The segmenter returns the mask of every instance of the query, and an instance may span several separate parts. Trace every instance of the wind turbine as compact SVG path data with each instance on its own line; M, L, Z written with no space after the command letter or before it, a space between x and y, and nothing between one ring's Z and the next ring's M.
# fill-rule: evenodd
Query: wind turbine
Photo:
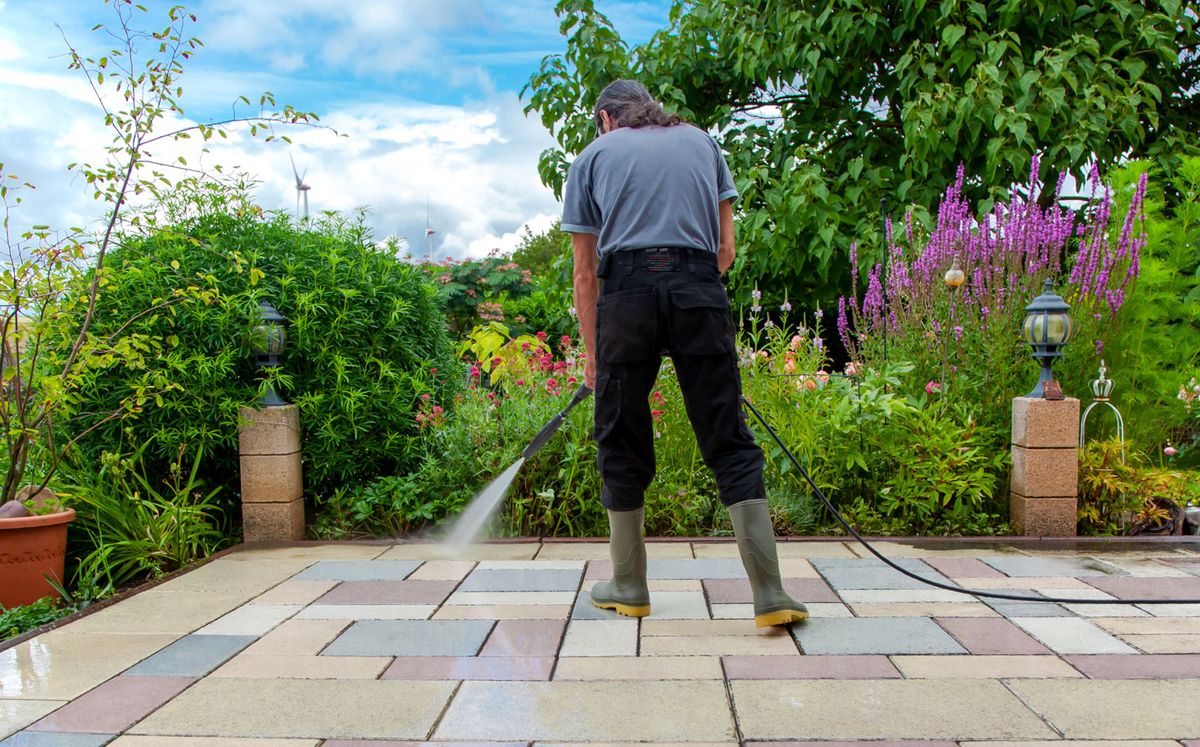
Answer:
M433 250L432 245L433 237L436 232L431 226L430 221L429 200L427 196L427 216L425 234L427 242L427 253L431 262L433 259Z
M296 214L299 215L301 196L303 194L303 203L304 207L303 218L306 222L309 215L308 191L312 188L304 182L304 177L307 173L307 167L303 174L298 172L293 158L289 154L295 178L295 187L297 191L296 198Z

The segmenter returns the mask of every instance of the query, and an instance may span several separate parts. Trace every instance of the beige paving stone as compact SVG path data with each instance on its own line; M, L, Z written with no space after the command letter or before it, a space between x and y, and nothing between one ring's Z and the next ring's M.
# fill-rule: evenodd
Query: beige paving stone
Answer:
M436 605L365 605L343 604L312 604L296 614L295 619L375 620L427 619L438 609Z
M337 585L337 581L311 580L290 580L279 584L251 600L251 604L260 605L307 605L318 598Z
M1138 558L1117 557L1104 559L1105 561L1124 570L1130 575L1138 577L1187 577L1192 575L1183 570L1150 558Z
M928 602L955 603L972 603L973 598L959 593L933 588L923 588L921 589L882 590L841 590L837 592L844 602L851 603L905 603Z
M1102 617L1109 618L1121 617L1136 618L1145 618L1150 617L1149 613L1132 605L1112 604L1080 604L1062 603L1062 607L1081 617L1092 618Z
M1018 655L956 656L920 655L894 655L889 658L907 679L960 678L977 678L1000 679L1014 678L1079 677L1084 676L1057 656Z
M726 636L650 637L643 638L640 651L642 657L671 656L785 655L790 654L800 655L796 645L790 637L775 636L771 637L739 635Z
M1139 607L1154 616L1167 617L1200 617L1200 604L1156 604L1154 605L1146 605Z
M460 592L453 593L445 602L446 605L461 606L483 605L492 606L529 605L543 606L569 605L575 601L575 592L571 591L537 592L533 591L507 592Z
M646 541L647 559L656 560L692 559L696 557L689 542L662 542ZM610 557L606 554L605 558Z
M552 679L559 680L689 680L722 679L722 670L719 657L714 656L652 657L639 657L620 656L616 657L559 657Z
M582 747L586 744L586 747L643 747L645 743L639 742L588 742L584 743L538 741L533 744L537 747ZM660 742L654 742L655 747L736 747L737 742Z
M123 736L110 743L111 747L315 747L321 742L317 739L258 739L207 737L130 736Z
M492 605L476 606L444 605L430 618L435 620L448 619L488 619L497 620L520 619L567 619L571 611L571 605Z
M304 560L311 563L321 560L366 560L375 559L389 549L392 545L355 543L318 543L314 542L274 547L267 547L252 545L243 545L224 557L234 561L283 560Z
M692 591L703 592L702 582L698 579L649 579L647 582L650 592L661 591L670 591L674 592L683 591ZM588 584L583 586L587 588Z
M725 742L736 738L723 682L714 681L682 681L660 682L630 681L475 682L464 682L434 733L434 740L537 740L586 741L600 736L615 741Z
M303 607L299 605L276 605L250 604L238 608L196 631L198 634L215 635L263 635L300 611Z
M664 636L669 637L694 636L751 636L773 638L773 637L788 638L789 634L786 629L776 626L761 628L751 625L747 626L743 620L670 620L656 619L652 616L641 621L641 634L643 638Z
M1090 621L1111 632L1119 634L1166 635L1200 635L1200 618L1141 617L1137 618L1120 617L1116 618L1095 618Z
M901 542L872 542L871 544L886 557L891 558L955 557L962 558L975 558L985 555L1016 554L1017 549L1004 545L994 545L982 547L947 545L931 545L923 547ZM852 549L862 557L874 557L871 553L860 545L854 544Z
M964 741L960 743L964 747L1127 747L1178 747L1178 743L1173 740L1075 740L1068 741L1057 740L1048 740L1044 741L1027 741L1015 742L993 741Z
M709 619L708 607L702 591L660 591L651 595L652 609L653 616L662 620L705 620Z
M60 630L78 633L181 634L192 632L247 602L257 592L185 592L163 591L156 588L138 594L71 623Z
M974 681L966 688L958 680L793 680L789 681L737 680L730 685L745 740L908 740L997 738L1012 739L1051 739L1058 736L999 682L987 679Z
M292 655L264 655L244 654L235 657L209 675L209 677L295 679L376 679L391 662L392 657L314 656Z
M574 559L536 559L534 560L483 560L478 563L478 570L573 570L584 571L586 560Z
M782 561L812 558L851 558L858 557L841 542L776 541L777 557ZM696 542L691 545L696 557L705 559L740 558L735 541L731 537L728 541L714 542Z
M638 646L638 625L636 620L574 620L569 623L559 653L559 657L626 656L636 656Z
M1146 653L1155 654L1200 654L1200 635L1194 634L1187 635L1181 634L1151 635L1133 634L1124 634L1119 637Z
M215 592L219 593L244 592L252 596L260 594L298 573L312 563L307 560L277 559L261 559L248 563L224 556L155 587L154 591L189 592Z
M0 698L62 700L73 699L177 640L177 635L133 635L96 633L82 634L71 632L72 624L46 633L0 652Z
M535 560L610 560L609 546L607 542L544 542Z
M40 719L65 704L66 700L12 700L0 699L0 739L3 739ZM4 672L0 672L0 677L6 676Z
M743 604L711 604L712 615L714 619L723 619L749 620L754 617L753 604L747 603ZM854 617L853 613L845 604L831 603L805 603L810 616L814 618L823 617Z
M936 617L994 617L1000 614L983 603L912 602L911 603L862 603L849 605L855 615L861 617L913 617L917 616Z
M1069 577L1025 577L1019 578L991 577L981 578L958 578L954 580L964 588L983 590L1047 590L1080 589L1095 589L1077 578Z
M402 543L391 546L377 558L387 560L411 559L422 560L532 560L540 548L540 543L534 542L481 544L470 545L461 552L450 555L450 551L440 543Z
M408 577L409 580L460 581L466 577L475 567L476 561L435 560L426 561Z
M243 651L242 656L315 656L351 624L348 620L293 620L286 621Z
M129 730L132 734L147 735L393 739L424 740L456 686L454 682L263 679L206 678L201 680Z
M1188 739L1197 736L1195 709L1181 705L1200 702L1200 680L1086 680L1020 680L1007 683L1012 691L1067 739L1141 739Z

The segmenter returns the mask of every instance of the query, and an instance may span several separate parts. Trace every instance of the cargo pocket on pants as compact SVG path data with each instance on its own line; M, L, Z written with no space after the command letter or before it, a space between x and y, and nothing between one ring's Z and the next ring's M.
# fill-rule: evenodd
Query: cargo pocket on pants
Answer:
M701 285L672 288L670 294L672 309L672 351L680 354L698 356L728 354L734 351L732 322L728 298L723 287L718 284Z
M656 344L658 325L658 308L656 288L645 287L619 291L602 295L597 304L597 335L599 359L607 363L620 364L649 360L658 356Z

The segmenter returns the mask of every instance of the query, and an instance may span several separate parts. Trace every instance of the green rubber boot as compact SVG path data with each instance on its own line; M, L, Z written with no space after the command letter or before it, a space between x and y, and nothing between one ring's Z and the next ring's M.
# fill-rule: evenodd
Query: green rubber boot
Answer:
M610 552L613 568L613 580L598 582L591 591L592 605L602 609L611 609L622 615L634 617L649 616L651 608L646 577L647 568L646 553L643 535L644 509L640 508L633 511L608 511L610 526Z
M734 503L729 509L740 555L749 578L753 593L755 620L757 627L784 625L805 620L809 614L804 605L794 600L783 590L775 544L775 537L766 498Z

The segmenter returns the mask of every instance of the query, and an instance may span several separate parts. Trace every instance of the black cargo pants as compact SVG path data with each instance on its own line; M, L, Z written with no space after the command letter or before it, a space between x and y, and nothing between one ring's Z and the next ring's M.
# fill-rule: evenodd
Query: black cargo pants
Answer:
M598 465L602 480L602 504L609 510L635 510L643 506L645 492L656 470L652 419L648 400L658 373L663 351L672 357L687 410L704 461L715 474L721 501L727 506L745 500L766 498L762 475L764 457L747 426L740 405L741 384L729 302L712 252L686 249L647 249L610 253L601 259L597 273L602 282L597 308L597 368L594 436L598 446Z

